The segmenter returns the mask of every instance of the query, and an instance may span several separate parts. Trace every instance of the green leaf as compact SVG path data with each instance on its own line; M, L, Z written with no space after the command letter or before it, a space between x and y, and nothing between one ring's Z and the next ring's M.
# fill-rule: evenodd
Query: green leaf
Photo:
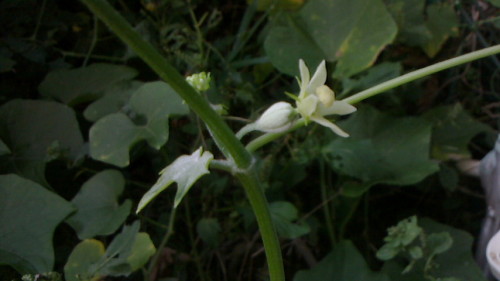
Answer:
M337 62L335 77L348 77L365 69L372 65L381 50L395 38L397 31L397 27L381 0L309 0L300 11L297 19L287 21L277 22L271 29L266 39L264 47L271 61L280 71L293 75L298 73L297 61L302 58L310 65L317 65L317 57L332 62Z
M342 79L342 85L343 89L341 93L338 98L342 97L346 94L354 91L358 91L366 89L399 76L401 72L402 68L400 63L395 63L385 62L369 68L366 72L364 72L358 77L352 79L348 78Z
M70 224L77 233L80 239L92 238L98 235L108 235L114 233L126 219L130 212L132 204L130 200L127 200L120 206L117 200L123 191L125 183L123 176L119 171L113 170L106 170L97 174L83 184L78 194L73 198L72 202L77 208L77 212L66 221Z
M479 133L490 130L486 125L473 119L462 107L459 103L454 105L438 107L424 114L423 117L433 123L432 138L432 149L431 149L433 158L441 160L448 160L451 158L459 157L464 158L470 157L468 146L471 139Z
M130 109L129 116L122 113L116 113L108 115L100 119L94 124L90 130L90 154L94 159L121 167L126 167L129 163L129 149L136 143L141 140L147 141L149 145L157 149L164 145L168 139L168 119L170 115L179 115L189 113L188 108L177 95L173 89L164 82L159 81L147 83L140 87L132 96L129 102Z
M487 0L487 1L498 8L500 8L500 0Z
M320 261L316 266L309 270L300 270L295 276L293 280L296 281L348 281L354 280L359 281L388 281L390 280L385 274L372 272L361 255L350 241L343 241L336 245L333 251Z
M149 259L149 258L153 256L156 251L156 249L148 234L141 232L136 235L130 254L127 258L127 262L130 266L132 271L136 271L145 265Z
M0 107L0 137L8 145L12 152L8 159L8 163L3 163L10 165L12 170L21 175L42 184L47 185L45 181L45 163L55 158L62 157L74 161L80 157L83 144L83 139L73 110L66 106L58 103L46 101L24 100L13 100Z
M69 105L75 105L79 103L94 99L102 95L105 90L117 83L126 80L130 80L137 75L137 71L129 67L110 64L98 63L82 68L58 70L49 73L39 86L39 91L42 96L53 98Z
M125 81L113 84L110 89L106 90L101 98L95 101L91 104L85 109L84 114L85 118L90 121L95 122L106 115L118 112L123 109L128 105L129 100L132 95L138 88L144 84L144 83L136 81Z
M52 270L54 265L53 234L56 227L62 221L74 210L71 204L38 184L15 175L0 175L0 226L0 264L12 265L20 274L48 272Z
M138 212L144 208L150 201L174 182L177 182L177 190L174 202L174 208L177 208L182 199L187 193L193 184L202 176L209 173L207 168L213 157L212 153L207 151L203 152L201 147L190 155L184 155L179 157L175 161L160 172L160 177L150 190L141 198L136 212Z
M398 26L398 30L397 41L413 46L421 46L431 39L431 34L426 24L425 15L425 0L384 0L389 11L392 15Z
M427 242L427 248L430 252L431 257L432 256L443 253L450 249L453 243L453 239L452 238L448 232L442 232L440 233L433 233L429 234L426 240Z
M310 227L306 224L297 224L293 222L298 219L298 211L293 204L283 201L279 201L270 203L269 206L271 217L279 235L281 237L289 239L294 239L306 234L310 232Z
M458 18L454 10L453 4L444 3L435 3L428 6L426 10L427 16L428 18L426 24L431 35L431 38L421 46L422 48L429 57L434 57L439 51L448 38L452 36L456 36L458 33L458 24L459 26Z
M105 252L104 245L99 241L91 239L84 240L74 248L65 266L65 277L67 281L94 280L100 280L104 276L126 276L145 265L149 258L154 254L156 250L148 234L146 233L138 233L140 223L136 222L131 226L124 226L122 232L115 237Z
M322 150L327 157L332 168L340 173L361 181L361 185L348 185L344 188L344 195L353 196L359 196L374 184L409 185L417 183L438 170L438 165L429 158L431 128L430 124L421 118L409 117L398 118L381 113L370 107L362 107L347 121L339 122L340 127L347 131L352 136L348 138L336 138Z
M89 268L91 268L93 264L97 263L101 259L105 252L105 248L102 242L92 239L86 239L78 244L73 250L68 259L64 267L64 274L66 281L79 281L84 280L95 281L100 280L101 276L99 275L89 273Z
M482 272L477 265L473 257L472 247L473 243L473 237L469 234L461 230L424 218L419 220L419 225L424 229L425 233L439 233L440 236L447 232L450 237L439 237L439 239L432 238L442 242L436 243L438 252L442 252L434 257L433 261L437 266L432 267L429 274L436 278L442 278L442 279L454 277L460 280L475 281L484 281L486 280ZM397 260L392 260L384 264L382 271L388 274L392 280L405 281L420 281L424 280L423 276L423 272L425 264L423 261L416 264L413 270L405 274L401 274L406 265L405 263ZM450 241L454 241L450 248L444 252L440 251L449 247Z
M219 242L219 234L221 231L221 227L217 219L213 218L202 218L197 224L197 230L198 234L203 241L204 242L211 247L216 247Z

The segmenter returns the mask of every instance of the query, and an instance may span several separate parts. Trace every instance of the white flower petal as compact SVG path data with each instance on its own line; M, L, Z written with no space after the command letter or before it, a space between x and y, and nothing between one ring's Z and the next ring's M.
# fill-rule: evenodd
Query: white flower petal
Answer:
M300 76L301 76L299 85L300 85L301 92L304 91L309 83L310 79L310 74L308 69L305 63L302 59L299 60L299 64Z
M323 116L336 114L334 115L345 115L350 114L356 111L356 107L355 107L348 103L344 101L334 101L332 105L329 107L324 107L322 106L318 107L318 114Z
M339 127L332 122L322 117L314 116L310 118L312 119L311 120L321 125L329 128L336 134L342 137L348 137L349 135Z
M323 60L318 66L306 89L308 93L313 94L315 93L316 89L320 86L325 84L327 76L325 61Z
M301 117L308 118L315 112L318 104L318 100L317 96L313 95L310 95L303 99L299 99L297 102L297 108L298 112L303 116Z

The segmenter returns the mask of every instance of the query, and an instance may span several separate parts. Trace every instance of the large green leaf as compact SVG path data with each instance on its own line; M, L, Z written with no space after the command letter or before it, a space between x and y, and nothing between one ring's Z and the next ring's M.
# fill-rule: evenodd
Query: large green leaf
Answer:
M283 201L278 201L276 202L272 202L269 206L271 217L275 226L280 237L291 239L295 239L310 232L310 227L306 224L298 224L293 222L298 219L298 211L293 204Z
M124 226L122 232L115 237L106 250L102 242L92 239L88 239L83 241L74 248L64 268L66 281L95 280L101 280L103 276L125 276L142 267L155 252L156 250L148 234L139 232L139 223L135 222L132 226Z
M21 273L39 273L52 271L54 263L54 253L52 244L53 234L57 225L74 210L70 203L39 185L16 175L0 175L0 264L6 264L11 266Z
M144 83L136 81L124 81L120 83L116 83L111 87L104 92L103 97L95 101L91 104L85 109L84 114L85 118L90 121L95 122L106 115L118 112L126 107L131 96L138 88L144 84Z
M92 238L98 235L106 235L114 233L126 219L130 212L132 204L130 200L127 200L120 206L117 200L123 191L125 182L123 177L119 171L113 170L106 170L97 174L83 184L78 194L73 198L72 202L77 208L77 212L66 221L75 229L80 239Z
M473 237L469 234L461 230L424 218L419 221L419 225L423 228L426 233L437 233L443 237L443 233L449 233L453 241L453 243L449 249L436 255L433 261L437 266L433 266L429 274L436 278L443 278L454 277L460 280L475 281L485 281L484 276L474 260L472 251ZM392 260L385 263L383 269L393 280L404 281L419 281L423 280L423 269L425 265L424 261L419 261L409 273L401 274L408 262L401 260ZM449 247L449 242L445 242L440 247L445 248Z
M432 138L432 156L437 159L446 160L457 156L464 157L470 156L468 145L471 139L479 133L489 130L488 126L481 123L472 118L462 107L458 102L456 105L444 106L435 108L423 115L423 117L433 123Z
M9 147L12 152L9 158L9 162L4 164L10 165L12 170L25 177L31 179L40 183L45 184L45 163L55 158L62 157L74 161L80 156L83 145L83 139L73 110L66 106L58 103L46 101L24 100L13 100L0 107L0 137Z
M174 208L176 208L194 183L202 176L209 173L207 168L213 157L212 153L207 151L203 152L201 147L190 155L184 155L179 157L175 161L160 172L160 177L157 181L145 195L141 199L138 206L137 211L138 212L142 209L153 199L174 182L177 182L177 190L174 202Z
M438 170L438 165L429 158L429 154L431 134L431 124L420 118L410 117L398 118L381 113L371 107L361 107L358 112L346 121L338 123L352 136L348 138L337 138L324 148L323 152L329 158L331 166L340 173L352 177L362 184L351 184L344 187L345 195L358 196L365 191L372 185L380 183L396 185L408 185L417 183Z
M188 108L177 95L173 89L165 83L159 81L147 83L134 92L129 102L129 110L128 115L121 113L116 113L105 116L95 123L90 130L90 154L95 159L121 167L126 167L129 163L129 150L137 141L146 140L153 148L158 149L165 144L168 139L168 119L170 115L188 114Z
M297 63L301 57L310 65L316 65L317 58L325 59L330 62L337 62L335 73L336 77L348 77L365 69L373 63L381 50L395 38L397 30L396 25L387 11L383 2L379 0L310 0L304 6L299 13L298 17L292 17L288 20L275 21L266 39L264 47L272 63L281 71L295 76L298 72Z
M336 245L333 251L329 254L312 269L299 271L295 276L293 280L296 281L373 281L388 281L390 280L385 274L372 272L361 255L350 241L343 241Z
M49 73L39 86L39 91L43 96L53 98L66 104L73 105L89 100L94 99L102 95L104 91L116 83L132 79L137 75L137 71L129 67L110 64L99 63L93 64L87 67L72 69L57 70Z

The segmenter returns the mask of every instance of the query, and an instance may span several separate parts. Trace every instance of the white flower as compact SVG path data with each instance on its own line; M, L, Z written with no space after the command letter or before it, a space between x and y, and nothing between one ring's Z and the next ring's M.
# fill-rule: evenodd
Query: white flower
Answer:
M268 108L260 117L255 123L255 129L260 131L267 132L278 132L283 131L289 128L292 124L293 117L295 113L295 109L287 102L277 102Z
M324 60L319 64L312 78L310 78L309 70L302 59L299 60L300 78L298 80L300 87L300 92L296 102L297 110L306 121L310 120L331 129L332 131L340 136L345 137L349 136L348 134L332 122L325 118L324 116L336 114L337 115L345 115L356 111L356 108L344 101L339 101L335 100L335 93L327 86L325 84L327 76L325 62Z
M253 123L247 125L240 130L236 135L240 139L246 134L251 131L257 130L268 133L273 133L282 132L288 129L292 126L296 112L292 105L286 102L277 102L271 106L260 116L258 120Z

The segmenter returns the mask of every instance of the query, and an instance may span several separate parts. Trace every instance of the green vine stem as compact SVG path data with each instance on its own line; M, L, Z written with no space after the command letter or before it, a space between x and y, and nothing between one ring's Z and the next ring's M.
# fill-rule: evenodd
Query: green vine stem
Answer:
M499 44L450 59L422 68L382 83L360 92L349 97L343 100L351 104L355 104L363 100L368 98L413 81L435 73L444 70L463 64L471 62L482 58L500 53L500 44ZM272 141L307 124L304 119L299 119L289 130L277 133L267 133L249 142L246 147L248 151L252 152Z
M262 187L254 171L252 157L221 117L213 110L204 98L200 95L187 83L182 75L150 44L142 39L139 34L135 32L128 22L105 0L81 0L99 18L146 63L166 82L170 85L189 106L205 123L216 143L225 156L235 164L235 175L243 186L255 214L264 245L271 281L284 281L285 279L280 245L271 217L267 201L262 190Z

